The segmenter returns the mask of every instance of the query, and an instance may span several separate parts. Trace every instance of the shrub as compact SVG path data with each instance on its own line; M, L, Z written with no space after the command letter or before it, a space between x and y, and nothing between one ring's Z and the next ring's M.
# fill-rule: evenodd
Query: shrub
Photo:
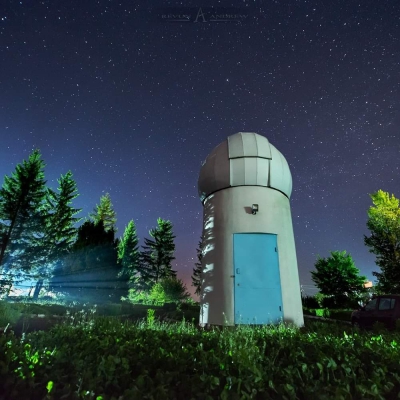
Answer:
M157 294L161 297L163 302L181 302L189 298L186 287L181 279L178 279L174 277L165 278L161 280L158 284L154 286L161 285L157 290Z
M351 321L351 316L352 310L331 310L330 313L330 318L339 320L344 321Z
M166 295L163 287L161 283L156 283L152 288L149 295L149 299L151 300L151 304L157 305L161 305L162 306L166 301Z
M164 303L163 308L164 310L169 311L173 311L177 310L177 306L178 307L176 303Z
M20 308L11 303L11 304L4 301L0 301L0 328L5 328L8 324L13 325L17 322L22 314L19 308Z
M148 305L154 305L161 306L165 303L178 303L186 300L190 297L182 280L173 277L169 277L161 280L152 287L149 292L141 291L137 291L134 289L130 289L128 293L128 299L122 297L122 300L127 300L133 303L140 303Z
M322 293L318 292L319 293L315 294L314 298L318 304L319 307L323 307L323 303L324 299L328 296L323 295Z
M385 333L387 330L385 324L382 323L377 321L377 322L374 323L372 329L373 333L377 333L377 334L381 333Z
M317 309L315 310L316 316L327 318L331 317L330 316L330 310L326 308L324 309Z
M308 308L320 308L321 306L317 300L316 296L305 296L303 297L302 298L302 303L303 307Z

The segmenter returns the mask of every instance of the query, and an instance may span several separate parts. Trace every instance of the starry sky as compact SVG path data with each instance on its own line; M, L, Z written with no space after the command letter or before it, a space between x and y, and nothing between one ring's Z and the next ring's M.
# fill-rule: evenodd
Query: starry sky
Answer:
M399 171L400 134L400 5L397 0L267 1L213 1L51 0L2 0L0 11L0 180L37 147L42 151L49 186L55 188L57 178L69 170L73 172L80 194L74 206L83 208L81 216L85 217L99 201L101 195L109 192L118 218L118 237L132 218L142 241L159 217L172 220L176 237L175 268L188 287L202 228L202 206L197 193L197 180L202 162L214 147L231 135L240 131L261 133L286 156L293 176L292 213L301 284L312 285L310 272L318 255L325 257L333 250L348 250L358 267L370 280L375 266L374 257L363 244L371 193L380 189L400 196Z

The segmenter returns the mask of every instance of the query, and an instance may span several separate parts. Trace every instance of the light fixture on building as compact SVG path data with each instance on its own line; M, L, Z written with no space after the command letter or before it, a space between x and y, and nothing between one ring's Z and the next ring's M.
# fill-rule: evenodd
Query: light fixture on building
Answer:
M252 214L255 215L259 210L258 204L252 204Z

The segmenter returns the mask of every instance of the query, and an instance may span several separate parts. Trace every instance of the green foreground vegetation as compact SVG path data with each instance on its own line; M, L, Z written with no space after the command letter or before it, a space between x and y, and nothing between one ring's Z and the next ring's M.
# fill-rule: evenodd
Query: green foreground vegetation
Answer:
M148 307L143 318L131 320L113 316L96 316L93 309L74 311L59 306L58 310L64 317L49 330L16 335L9 330L0 335L0 399L158 399L312 399L318 394L318 399L396 399L400 390L400 370L399 357L400 333L383 331L362 332L344 324L309 321L300 329L289 326L239 327L204 330L186 319L175 323L160 322L156 315L162 308ZM40 305L27 305L31 311ZM110 315L110 308L103 312Z

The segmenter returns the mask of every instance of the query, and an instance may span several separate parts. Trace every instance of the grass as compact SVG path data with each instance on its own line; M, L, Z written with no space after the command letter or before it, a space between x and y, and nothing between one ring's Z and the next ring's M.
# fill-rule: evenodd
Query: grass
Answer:
M60 318L63 320L84 315L111 317L119 318L122 321L137 321L146 319L148 310L154 310L154 317L157 321L165 319L179 321L183 319L193 321L197 323L199 318L199 307L190 305L175 306L167 305L166 307L124 303L114 304L103 304L97 305L72 303L68 305L64 304L57 304L53 302L39 300L36 302L16 302L0 301L0 329L9 325L9 329L13 329L19 335L24 332L39 329L46 329L58 322L52 316ZM31 316L43 316L46 321L32 321Z

